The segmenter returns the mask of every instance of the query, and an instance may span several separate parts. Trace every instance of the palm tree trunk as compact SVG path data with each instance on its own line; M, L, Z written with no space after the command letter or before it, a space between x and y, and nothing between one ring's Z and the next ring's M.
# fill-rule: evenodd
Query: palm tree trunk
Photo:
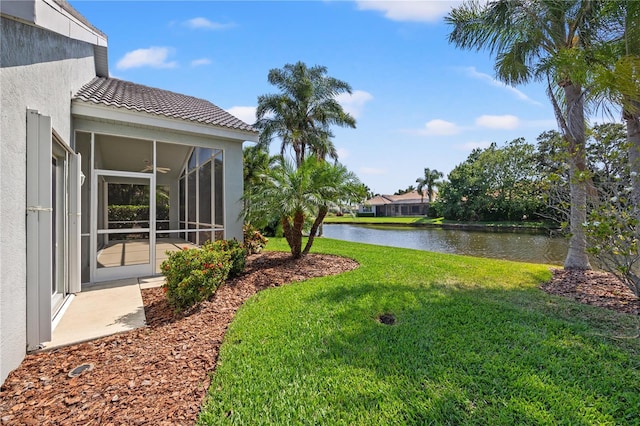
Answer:
M293 256L293 234L291 225L287 217L283 217L281 221L282 222L283 232L285 238L291 249Z
M640 99L629 99L631 106L623 112L623 117L626 121L627 135L627 141L629 144L629 160L631 176L631 184L633 188L631 195L633 204L636 208L637 219L640 220L640 183ZM626 4L627 10L627 14L625 20L625 32L626 54L631 57L638 57L640 54L640 4L637 2L630 2ZM637 76L640 70L636 68L635 75Z
M317 216L310 230L309 237L304 249L302 253L303 255L307 255L313 243L315 237L318 230L321 226L324 219L328 211L328 206L324 205L320 207L320 208Z
M304 160L304 152L301 148L299 144L295 143L294 142L293 147L295 155L296 167L299 168Z
M300 212L294 212L293 224L290 223L288 217L282 218L283 232L288 243L291 249L292 257L297 259L301 257L302 251L302 229L304 225L304 215Z
M631 194L634 206L640 206L640 101L633 103L636 111L625 112L624 117L626 121L627 135L627 140L629 144L629 155L628 155L631 174L631 184L633 189Z
M302 233L304 225L304 214L300 211L296 211L294 215L292 234L292 244L291 248L293 257L296 258L300 258L302 253Z
M584 104L581 95L581 87L570 82L564 86L567 108L567 132L565 136L569 141L570 157L570 230L571 234L567 256L564 265L565 269L589 270L591 267L587 253L587 243L583 225L587 218L587 184L586 165Z

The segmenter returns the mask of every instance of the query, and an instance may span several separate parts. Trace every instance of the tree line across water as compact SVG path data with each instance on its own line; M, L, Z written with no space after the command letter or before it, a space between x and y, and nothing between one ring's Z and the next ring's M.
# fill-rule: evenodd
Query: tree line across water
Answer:
M545 83L557 120L559 130L543 133L536 148L519 139L473 152L466 161L454 169L440 188L440 200L433 205L446 216L464 219L524 218L536 214L565 223L570 237L565 269L590 269L589 252L597 256L609 270L625 281L637 296L640 292L639 261L640 181L640 2L620 0L496 0L488 2L465 1L444 19L450 27L449 42L462 49L487 50L494 58L497 79L513 86L536 80ZM331 128L336 125L355 128L355 119L343 110L336 100L337 95L352 92L349 84L327 75L327 68L320 66L309 67L300 62L269 71L268 79L280 92L259 96L255 127L261 131L259 145L249 148L245 156L245 177L244 212L246 220L260 228L278 222L295 258L308 253L325 216L332 205L363 199L368 189L338 161ZM595 108L619 108L626 126L626 135L622 136L620 127L605 125L587 129L589 114ZM281 156L270 157L267 147L276 138L281 144ZM303 231L310 236L303 249ZM292 153L293 162L284 157L286 150ZM425 186L424 178L416 183Z
M568 226L570 203L569 172L566 165L568 152L566 142L558 131L547 131L539 135L536 145L527 142L522 138L515 139L499 147L495 142L485 149L475 148L465 161L454 168L444 181L437 180L431 184L438 188L437 199L430 204L429 215L457 221L496 221L545 220L563 227ZM588 132L586 147L588 176L584 176L588 185L589 201L591 205L611 198L609 193L614 182L630 182L627 140L622 124L608 123L595 126Z

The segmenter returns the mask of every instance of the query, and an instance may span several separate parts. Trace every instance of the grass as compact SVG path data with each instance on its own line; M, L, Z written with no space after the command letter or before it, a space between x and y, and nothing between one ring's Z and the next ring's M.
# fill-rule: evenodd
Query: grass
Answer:
M324 223L335 224L343 223L346 224L388 224L411 225L439 225L445 222L444 218L427 218L423 216L384 217L358 217L349 215L339 216L330 215L324 219Z
M636 333L636 317L580 304L541 292L538 286L552 277L547 266L442 254L320 239L313 250L356 258L362 267L338 276L319 278L262 292L250 299L238 312L225 337L218 364L199 420L200 424L284 424L377 425L432 424L452 425L573 424L640 424L640 340L616 339L616 335ZM395 315L396 325L382 325L376 318L384 312ZM269 249L287 250L282 240L271 239Z
M440 226L444 225L473 226L479 226L501 228L501 227L516 228L544 228L555 227L555 225L541 221L529 221L525 222L517 221L489 221L463 222L446 220L442 217L436 218L427 218L423 216L384 217L358 217L347 215L343 216L327 216L323 223L332 224L368 224L373 225L380 224L421 226L423 225L427 226L431 225Z

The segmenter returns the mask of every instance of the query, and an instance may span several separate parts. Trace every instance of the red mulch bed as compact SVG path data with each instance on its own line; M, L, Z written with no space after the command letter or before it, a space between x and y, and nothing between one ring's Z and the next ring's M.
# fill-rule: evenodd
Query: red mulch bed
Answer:
M211 299L185 315L175 315L167 304L160 288L143 290L147 327L85 343L27 356L19 368L11 373L0 390L0 417L2 424L21 425L137 425L141 424L170 425L194 424L210 381L208 374L215 369L219 349L225 332L236 311L246 299L260 290L313 277L330 275L354 269L359 265L352 260L334 256L312 254L293 262L287 253L267 252L249 258L245 272L219 289ZM609 274L592 271L566 271L556 270L550 283L540 286L544 291L574 298L578 301L633 314L640 314L640 301L621 283ZM73 379L67 373L78 365L92 363L95 367Z
M245 300L260 290L314 277L336 274L356 268L358 262L336 256L309 254L302 259L293 261L288 253L266 252L259 255L250 256L244 274L220 287L211 299L185 315L175 315L165 301L161 288L143 290L147 327L85 343L28 355L19 368L10 373L0 391L0 417L2 424L21 425L139 425L143 424L164 425L194 424L210 382L209 375L215 368L219 350L224 334L236 311ZM67 373L78 365L92 363L95 367L73 379Z

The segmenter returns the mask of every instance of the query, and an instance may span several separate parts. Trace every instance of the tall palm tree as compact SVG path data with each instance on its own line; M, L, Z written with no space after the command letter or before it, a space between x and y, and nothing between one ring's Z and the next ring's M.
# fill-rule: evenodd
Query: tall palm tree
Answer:
M259 190L248 194L251 211L247 212L250 220L254 217L277 217L281 221L285 238L289 245L293 258L299 258L309 252L319 227L327 213L330 205L342 202L360 201L363 196L361 183L356 176L339 163L333 164L309 156L298 166L280 156L277 163L265 176ZM303 250L303 230L306 222L312 222L307 243Z
M569 146L570 191L571 195L570 224L571 237L565 265L567 269L591 269L586 249L586 237L582 225L586 220L587 183L585 113L586 92L582 89L590 77L587 51L598 31L598 13L604 1L594 0L496 0L485 4L472 1L452 10L445 20L453 27L448 40L463 49L488 49L495 57L495 69L498 78L508 84L520 84L535 80L547 81L548 91L560 129Z
M605 3L602 19L607 30L599 34L600 49L598 51L599 61L595 64L596 74L596 81L590 90L600 96L607 103L615 103L621 106L622 117L627 127L627 140L629 144L629 156L631 171L635 172L632 177L633 195L636 205L640 204L640 86L638 80L640 73L640 2L624 0L610 0Z
M597 69L601 72L593 88L594 92L602 92L606 100L618 103L621 107L623 119L626 123L626 140L628 148L628 165L629 175L622 178L624 188L614 184L611 192L607 193L606 202L596 206L591 213L591 221L587 225L587 231L593 242L591 250L599 260L602 267L615 275L630 288L635 295L640 296L640 255L638 241L640 237L640 52L640 1L610 0L605 4L604 15L608 31L602 33L602 42L604 54L610 54L609 61L601 61Z
M424 168L424 176L416 179L416 183L418 183L417 190L420 193L422 201L423 195L423 190L426 189L427 194L429 203L434 201L434 189L439 183L437 180L443 177L443 173L435 169Z
M635 95L628 97L623 114L627 127L627 139L629 143L629 157L630 169L632 173L633 199L636 206L640 206L640 95L636 91ZM626 8L625 19L625 34L624 38L625 42L625 52L627 57L631 59L632 75L635 75L636 83L635 87L639 89L638 78L640 74L640 2L635 1L631 1L624 4Z
M343 81L327 76L327 68L323 66L315 66L308 68L302 61L294 64L287 64L281 69L269 70L268 81L279 89L279 93L259 96L256 114L257 120L254 126L261 131L259 144L267 147L274 138L281 138L281 155L289 147L294 150L295 166L300 166L309 154L323 158L327 155L337 160L337 153L330 140L332 136L331 125L355 128L356 120L337 103L336 96L343 93L351 93L351 86Z

